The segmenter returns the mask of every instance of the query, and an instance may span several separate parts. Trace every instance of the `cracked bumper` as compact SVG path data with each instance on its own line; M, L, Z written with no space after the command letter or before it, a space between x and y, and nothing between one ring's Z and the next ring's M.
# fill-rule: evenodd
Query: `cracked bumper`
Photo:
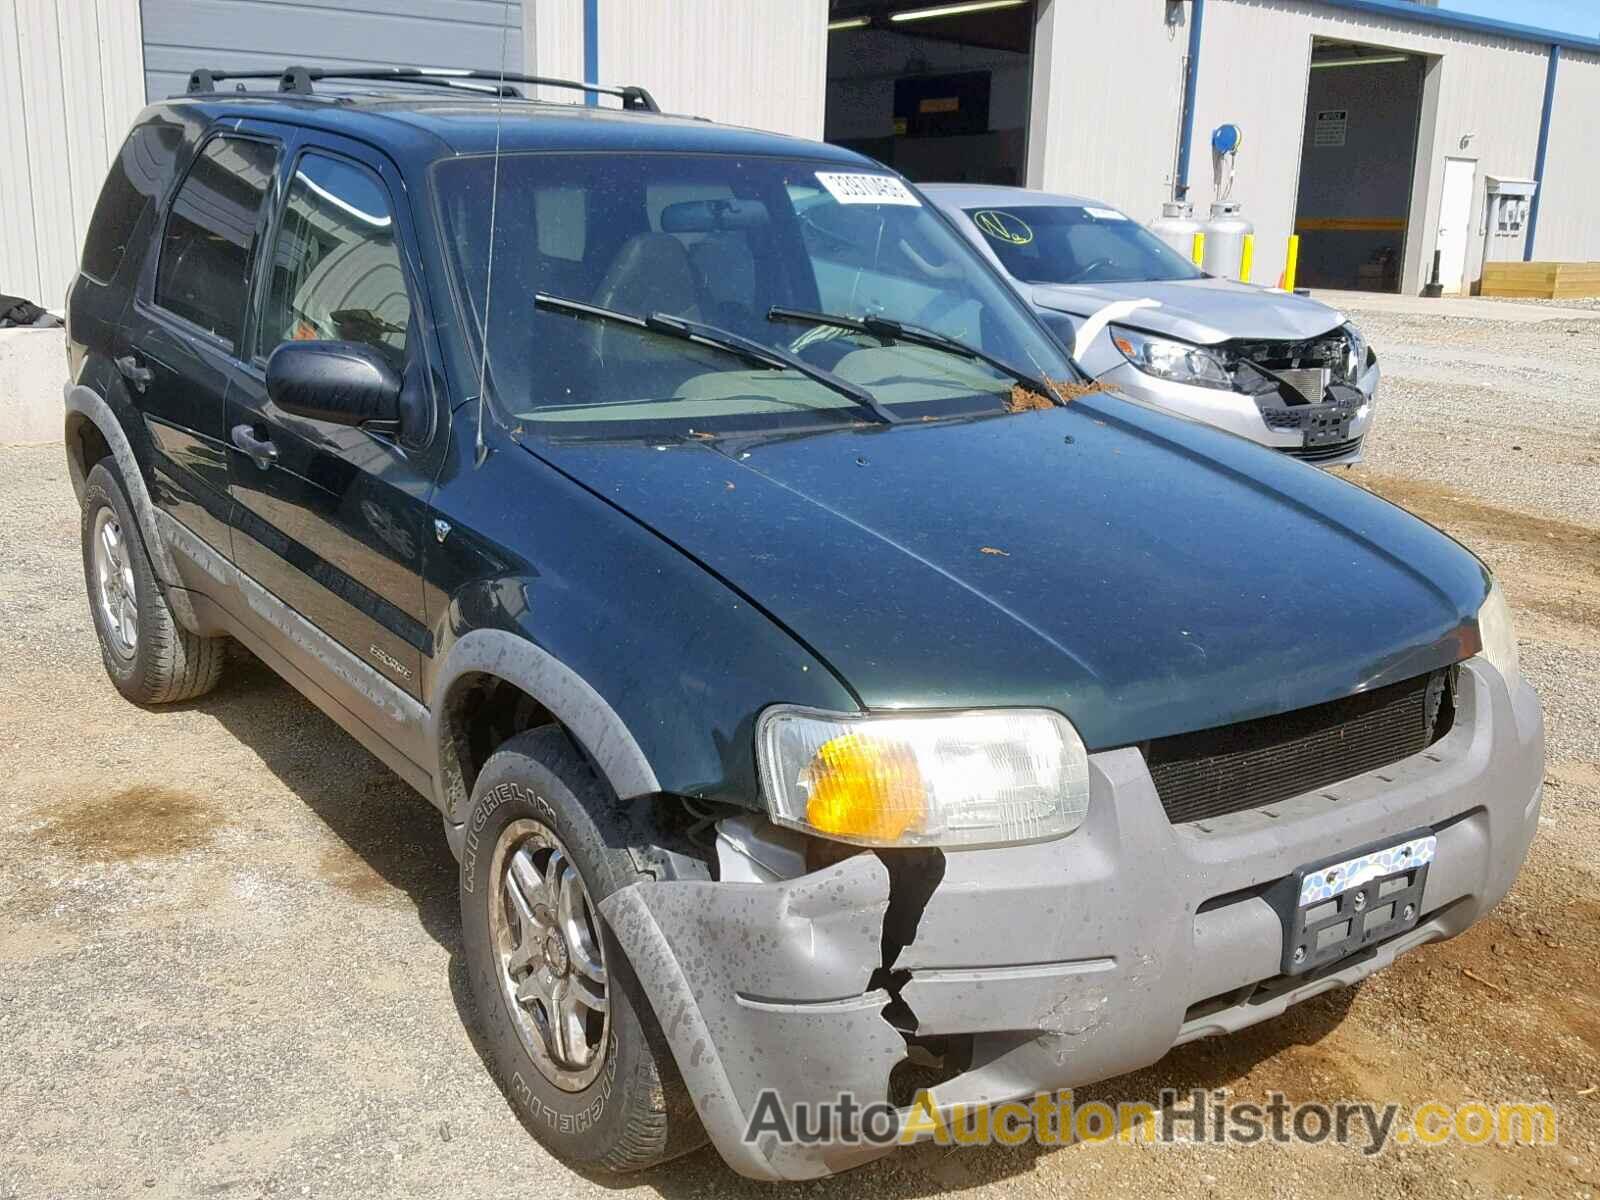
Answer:
M1478 658L1464 666L1454 728L1424 754L1306 796L1198 824L1169 823L1137 749L1093 755L1091 808L1085 825L1065 838L1033 845L947 852L945 872L894 965L898 994L923 1035L971 1035L971 1066L933 1090L937 1106L990 1104L1099 1080L1147 1066L1179 1043L1243 1028L1323 991L1354 983L1413 947L1465 931L1510 889L1537 824L1543 774L1543 732L1537 697L1524 683L1513 695L1495 671ZM819 872L774 884L679 882L637 884L611 896L601 906L649 996L714 1144L734 1169L753 1178L804 1179L839 1171L884 1154L888 1148L867 1144L784 1145L744 1140L761 1089L773 1089L787 1108L851 1093L862 1105L887 1099L889 1072L908 1053L904 1038L882 1016L893 996L873 984L891 892L889 873L876 855L862 854ZM1438 841L1416 928L1331 967L1291 979L1279 975L1283 928L1261 891L1306 863L1422 827L1435 828Z
M1100 381L1128 395L1140 398L1170 411L1213 425L1265 446L1287 452L1301 451L1305 445L1305 433L1300 430L1284 430L1268 427L1254 399L1242 393L1163 380L1143 373L1124 361L1099 376ZM1309 459L1320 466L1353 465L1362 459L1361 444L1375 423L1381 367L1371 366L1356 383L1368 400L1360 415L1351 421L1346 440L1355 448L1337 457Z

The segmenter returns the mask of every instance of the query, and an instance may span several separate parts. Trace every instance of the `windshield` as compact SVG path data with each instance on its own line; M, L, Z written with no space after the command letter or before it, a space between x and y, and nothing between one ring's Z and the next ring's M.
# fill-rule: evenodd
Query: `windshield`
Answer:
M645 430L751 430L858 421L866 416L858 401L808 374L616 321L535 302L541 294L636 317L664 314L725 331L789 354L866 392L896 417L994 412L1008 407L1017 380L991 362L875 333L768 316L774 308L838 316L886 318L943 334L1034 377L1072 378L1073 369L1012 293L942 219L892 174L820 162L722 155L518 153L501 158L488 334L490 393L514 418L582 432L614 433L624 424ZM457 281L475 322L482 322L494 160L487 156L446 160L436 167L435 192Z
M1142 226L1116 210L1099 206L1052 205L999 208L972 208L965 211L1010 275L1022 281L1046 284L1107 283L1188 280L1202 278L1204 273Z

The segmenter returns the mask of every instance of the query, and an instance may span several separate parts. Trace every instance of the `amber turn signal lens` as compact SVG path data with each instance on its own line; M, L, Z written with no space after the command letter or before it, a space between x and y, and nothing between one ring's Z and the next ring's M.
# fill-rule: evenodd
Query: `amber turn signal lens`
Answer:
M851 732L831 739L820 746L804 773L809 792L806 807L806 821L821 833L892 843L924 823L927 815L926 788L913 749L903 743L861 736Z

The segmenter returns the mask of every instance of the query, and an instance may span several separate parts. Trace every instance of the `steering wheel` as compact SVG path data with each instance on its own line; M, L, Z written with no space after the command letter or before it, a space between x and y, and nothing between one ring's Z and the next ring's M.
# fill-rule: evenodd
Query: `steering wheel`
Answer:
M1076 273L1071 282L1087 281L1097 270L1114 265L1114 259L1110 257L1103 257L1093 261Z

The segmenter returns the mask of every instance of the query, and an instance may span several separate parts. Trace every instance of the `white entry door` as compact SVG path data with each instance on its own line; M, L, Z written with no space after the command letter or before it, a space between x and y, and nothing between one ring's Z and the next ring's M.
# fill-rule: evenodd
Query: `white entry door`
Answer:
M1463 287L1477 164L1475 159L1446 158L1436 247L1441 253L1440 280L1444 293L1460 293Z

